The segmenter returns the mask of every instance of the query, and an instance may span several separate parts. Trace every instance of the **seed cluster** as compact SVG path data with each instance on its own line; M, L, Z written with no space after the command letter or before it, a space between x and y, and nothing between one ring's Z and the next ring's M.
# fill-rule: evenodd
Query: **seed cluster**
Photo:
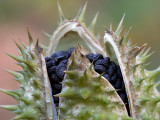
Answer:
M103 75L112 85L115 89L118 89L118 93L121 98L125 104L126 102L127 104L127 97L125 91L125 87L123 79L119 65L116 65L112 60L111 62L109 57L102 58L104 57L100 54L95 54L91 53L87 55L87 58L91 61L89 62L93 62L95 71L100 74L104 74Z
M63 82L62 81L64 77L64 72L66 68L68 61L68 60L71 55L71 54L74 50L74 48L71 48L67 51L60 51L51 55L51 57L47 57L45 58L46 62L46 65L48 74L52 89L52 94L54 95L60 93L62 89L62 84L59 82ZM55 106L58 106L59 100L59 99L60 98L56 97L53 96L55 104L57 105Z
M105 57L105 58L100 54L95 54L91 53L87 55L87 58L91 61L89 62L93 62L94 68L96 72L103 75L112 85L115 89L118 89L118 93L121 98L126 105L126 106L129 111L129 108L127 96L123 79L119 65L116 65L112 60L111 62L109 57ZM60 93L62 89L62 87L61 83L64 77L64 72L66 68L68 61L69 58L74 50L74 48L71 48L67 51L60 51L56 53L52 54L50 58L49 57L45 57L48 74L50 81L52 89L53 95ZM54 101L56 105L57 107L60 99L58 97L54 97Z
M129 107L128 100L125 87L122 75L121 70L118 64L117 66L112 60L111 62L109 57L105 57L105 58L100 54L95 54L91 53L87 55L87 58L91 61L89 62L93 62L95 71L100 74L103 74L103 78L104 76L111 84L114 88L118 90L117 92L123 101L126 105L127 111L128 109L128 114L130 114L129 111Z

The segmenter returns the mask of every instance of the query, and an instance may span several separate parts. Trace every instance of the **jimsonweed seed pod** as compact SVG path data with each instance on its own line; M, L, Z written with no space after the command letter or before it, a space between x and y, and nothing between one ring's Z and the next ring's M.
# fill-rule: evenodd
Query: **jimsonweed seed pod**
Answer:
M121 34L123 26L124 16L123 17L115 31L111 29L106 29L102 43L94 33L94 28L98 15L96 14L88 28L86 25L84 19L87 3L74 19L68 20L64 17L63 13L59 4L58 4L60 20L58 26L52 35L49 35L50 39L50 43L48 47L42 45L37 42L34 42L28 30L29 42L29 47L23 43L23 47L16 43L17 47L19 48L20 56L16 56L9 54L8 55L17 61L17 64L23 68L23 70L16 72L8 70L7 71L14 76L20 84L20 88L16 90L8 90L0 89L0 91L9 95L16 99L18 104L16 105L1 105L1 107L11 111L18 115L12 120L160 120L160 97L155 80L160 73L160 67L154 70L150 71L146 69L146 59L150 57L152 53L148 53L150 49L146 49L146 44L142 45L141 47L133 45L127 38L129 31L122 35Z

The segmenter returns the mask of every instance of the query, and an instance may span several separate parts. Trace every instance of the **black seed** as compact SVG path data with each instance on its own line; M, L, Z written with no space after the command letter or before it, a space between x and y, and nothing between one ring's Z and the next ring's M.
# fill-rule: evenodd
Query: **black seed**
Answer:
M56 61L52 60L52 65L54 66L58 65L56 63Z
M126 94L121 92L120 94L119 92L119 95L123 101L126 101Z
M59 82L62 82L63 80L63 78L58 78Z
M104 73L105 71L105 67L101 65L95 65L94 67L95 71L99 73L100 74Z
M66 66L68 62L68 60L67 59L60 61L59 65L60 64L64 64L64 66Z
M94 54L93 57L94 62L95 62L100 59L103 59L103 55L99 54Z
M57 92L61 92L62 86L63 85L59 83L55 83L54 85L53 83L53 90L54 88Z
M48 68L52 66L52 61L48 61L50 62L46 62L46 67Z
M104 67L103 60L104 59L99 59L101 60L97 60L94 64L95 65L103 65Z
M57 57L57 58L55 62L56 66L57 65L63 60L65 60L65 57L64 56L61 56Z
M106 69L108 65L106 61L107 60L101 59L97 60L94 64L95 65L101 65L105 67Z
M56 62L57 60L58 62L67 58L64 56L59 56L56 58Z
M108 81L109 79L109 78L108 74L104 74L103 77L105 77Z
M117 79L114 85L113 85L115 89L120 89L121 87L122 82L121 79Z
M52 74L50 78L51 78L51 81L55 82L59 82L59 80L56 74L54 74L56 73Z
M47 62L51 60L49 57L45 57L45 61Z
M68 51L69 57L70 57L72 53L75 49L76 48L70 48Z
M59 98L58 97L54 97L53 95L54 103L59 103Z
M111 66L109 66L107 70L107 72L109 76L110 78L114 72L113 67Z
M114 82L114 85L117 79L117 75L114 73L110 78L109 80L112 85Z
M63 79L64 75L64 70L65 72L66 66L63 64L59 64L56 68L56 73L59 78Z
M48 69L48 74L55 72L56 68L56 66L53 66Z
M110 63L111 67L112 65L113 70L116 70L116 65L112 60Z
M60 51L56 53L57 55L58 56L56 57L63 56L67 59L69 55L67 51Z
M65 60L66 58L67 60L69 55L67 51L60 51L51 55L51 59L55 61L58 59L62 59L64 56Z
M107 61L108 61L109 64L110 62L110 58L108 57L103 58Z
M87 56L87 58L91 61L89 62L93 62L93 58L94 54L93 53L89 53Z
M117 65L116 67L117 67L116 71L118 76L121 77L122 77L122 75L121 71L120 66Z
M54 90L52 85L52 93L54 95L59 93L61 92L57 91L56 90L55 88Z
M57 54L55 53L51 55L51 59L55 61L57 57Z
M122 79L121 90L121 91L125 91L125 85L123 80Z
M109 57L105 57L103 60L105 64L105 68L108 68L110 62L110 58Z
M95 62L100 59L103 59L103 55L99 54L97 54L89 53L87 56L87 57L90 61L91 62L95 61L93 62Z

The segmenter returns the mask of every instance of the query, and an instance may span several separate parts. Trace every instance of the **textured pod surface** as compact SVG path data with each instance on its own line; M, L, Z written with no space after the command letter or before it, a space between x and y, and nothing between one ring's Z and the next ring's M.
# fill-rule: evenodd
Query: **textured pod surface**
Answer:
M62 92L55 96L60 97L60 103L59 107L60 111L59 112L60 120L80 120L85 119L90 120L88 119L99 120L109 120L126 118L130 119L127 115L127 111L124 104L116 92L116 91L108 81L101 75L95 72L93 66L86 57L88 53L82 46L78 46L72 55L70 59L68 64L67 71L65 71L66 75L62 83Z
M20 82L20 88L16 90L13 91L0 89L0 91L1 91L11 96L17 100L18 104L19 105L6 105L0 106L1 107L10 110L15 113L19 115L12 120L26 119L24 120L56 120L56 112L54 106L51 90L46 70L46 66L44 58L42 54L43 49L38 45L38 40L36 44L33 43L33 40L29 32L28 33L30 42L29 46L24 45L24 49L19 45L16 43L19 49L21 55L20 57L9 54L7 54L18 62L18 64L24 69L21 71L15 72L7 70L9 73L15 76L17 81Z
M10 56L16 60L23 69L23 71L13 72L8 70L8 72L15 76L17 81L20 82L21 86L18 90L12 91L0 89L3 92L11 96L17 100L18 104L13 106L7 105L2 107L12 111L19 115L13 119L15 120L19 119L30 120L93 120L128 120L132 119L143 120L160 120L160 98L155 81L160 72L160 67L152 71L145 70L146 65L145 61L152 54L148 54L149 50L148 48L145 52L146 44L140 47L131 45L131 41L127 41L128 31L122 38L120 35L123 25L123 17L116 31L114 33L111 28L106 31L102 45L98 37L95 37L93 30L95 25L98 14L96 14L90 26L87 29L84 18L86 8L86 4L83 9L79 13L75 19L71 20L65 19L62 11L59 5L60 22L58 27L51 37L51 43L48 49L46 56L50 56L58 50L65 50L74 47L79 43L90 49L91 53L95 53L102 54L104 57L109 56L112 61L116 59L120 66L125 85L128 98L131 116L129 118L125 105L118 94L116 89L103 77L102 70L100 74L94 71L93 65L94 61L90 63L86 56L89 52L79 45L73 53L70 59L65 72L64 81L63 79L65 66L61 65L54 75L60 76L62 83L62 89L61 93L55 95L54 97L60 97L60 104L58 101L59 106L56 111L54 103L52 93L50 84L48 80L46 65L47 65L54 61L45 62L42 52L42 48L38 46L38 41L35 45L29 32L30 45L28 46L24 45L24 49L17 44L21 55L20 57L8 54ZM94 68L97 70L101 70L101 68ZM63 48L59 46L65 46Z
M146 59L152 54L148 54L149 50L148 48L145 52L145 45L141 46L143 47L133 46L131 45L131 41L127 41L127 37L129 32L126 32L124 36L121 37L120 33L121 33L123 26L123 21L124 17L123 17L116 31L114 32L113 33L112 28L106 32L104 37L104 41L103 41L106 47L106 51L103 46L99 46L103 49L104 52L97 51L96 48L90 47L88 48L92 48L94 49L89 49L94 53L100 53L108 56L115 60L116 59L117 59L122 71L126 89L128 97L131 115L131 117L138 119L159 119L159 92L158 92L156 87L157 85L154 80L155 80L156 76L158 76L160 69L159 68L155 70L151 71L146 70L145 67L147 64L145 63ZM79 22L78 26L81 26L85 28L84 17L84 12L83 10L76 20ZM63 24L60 24L59 28L63 26L63 25L74 21L75 22L77 22L73 20L71 21L64 19L61 23ZM97 44L95 43L100 41L92 42L95 40L91 39L93 41L89 41L89 43L86 42L88 46L88 43L91 47L94 43L95 46ZM53 33L52 42L53 43L57 40L55 36L57 35ZM113 47L113 50L111 50L112 55L111 53L110 55L110 47ZM59 37L59 42L63 36L62 35L60 39ZM61 30L59 33L61 34ZM83 20L81 18L82 16ZM94 34L89 34L92 35ZM115 57L114 55L115 52Z
M160 106L159 101L160 103L160 99L159 93L157 89L157 85L155 82L156 77L160 74L160 68L155 69L157 70L150 71L145 69L145 68L147 64L145 63L146 59L150 57L152 53L148 54L150 49L145 50L146 46L146 44L140 47L131 44L131 41L127 41L127 38L129 31L122 37L120 37L120 34L122 30L123 26L123 21L124 17L123 17L116 31L114 33L111 29L106 31L104 38L104 42L105 44L109 43L113 48L121 68L125 84L129 102L131 115L133 118L145 120L159 120L160 118Z
M59 25L55 31L54 32L52 36L50 36L51 41L48 49L47 56L51 55L51 54L61 50L66 50L73 47L76 47L77 43L79 43L86 47L87 47L94 53L99 53L105 56L106 54L106 52L104 46L100 43L98 35L97 38L94 34L94 26L95 26L98 15L97 13L90 24L90 25L87 29L85 22L85 14L87 5L86 3L82 10L80 9L79 13L78 14L75 18L71 20L67 20L64 16L62 11L60 5L58 4L60 19Z

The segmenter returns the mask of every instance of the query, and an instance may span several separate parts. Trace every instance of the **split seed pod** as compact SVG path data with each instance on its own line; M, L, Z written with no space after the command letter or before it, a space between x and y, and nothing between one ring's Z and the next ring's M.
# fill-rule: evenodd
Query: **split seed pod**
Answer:
M0 89L0 90L16 99L18 103L17 105L1 105L1 107L12 111L19 115L12 119L15 120L21 119L28 120L98 120L131 120L135 119L140 120L160 120L160 98L155 81L160 72L160 66L156 70L150 71L145 69L146 65L145 60L152 55L148 53L149 49L146 50L146 44L140 47L132 45L130 41L127 40L128 32L121 37L121 33L123 26L124 15L115 32L111 29L106 29L102 45L98 37L94 36L94 26L95 26L98 14L94 18L89 27L86 27L84 18L86 9L86 4L84 7L79 13L75 19L69 20L65 19L59 4L58 4L60 19L59 25L55 31L50 37L50 47L45 47L48 51L44 51L38 42L35 44L29 32L28 32L30 44L28 47L23 43L24 48L17 44L20 52L21 56L16 56L9 54L7 54L16 60L23 70L18 72L7 70L10 74L14 75L16 79L21 85L19 89L14 91ZM108 80L94 70L93 64L86 57L89 52L102 54L104 57L108 56L112 59L116 58L120 66L122 73L128 98L130 117L125 106L125 105L118 94L116 89L108 82ZM47 72L44 56L50 56L54 53L60 50L65 50L75 46L75 50L70 57L62 84L62 92L54 96L60 97L59 107L56 109L53 99L52 91ZM72 44L67 44L62 48L66 42ZM114 55L111 51L114 51Z

